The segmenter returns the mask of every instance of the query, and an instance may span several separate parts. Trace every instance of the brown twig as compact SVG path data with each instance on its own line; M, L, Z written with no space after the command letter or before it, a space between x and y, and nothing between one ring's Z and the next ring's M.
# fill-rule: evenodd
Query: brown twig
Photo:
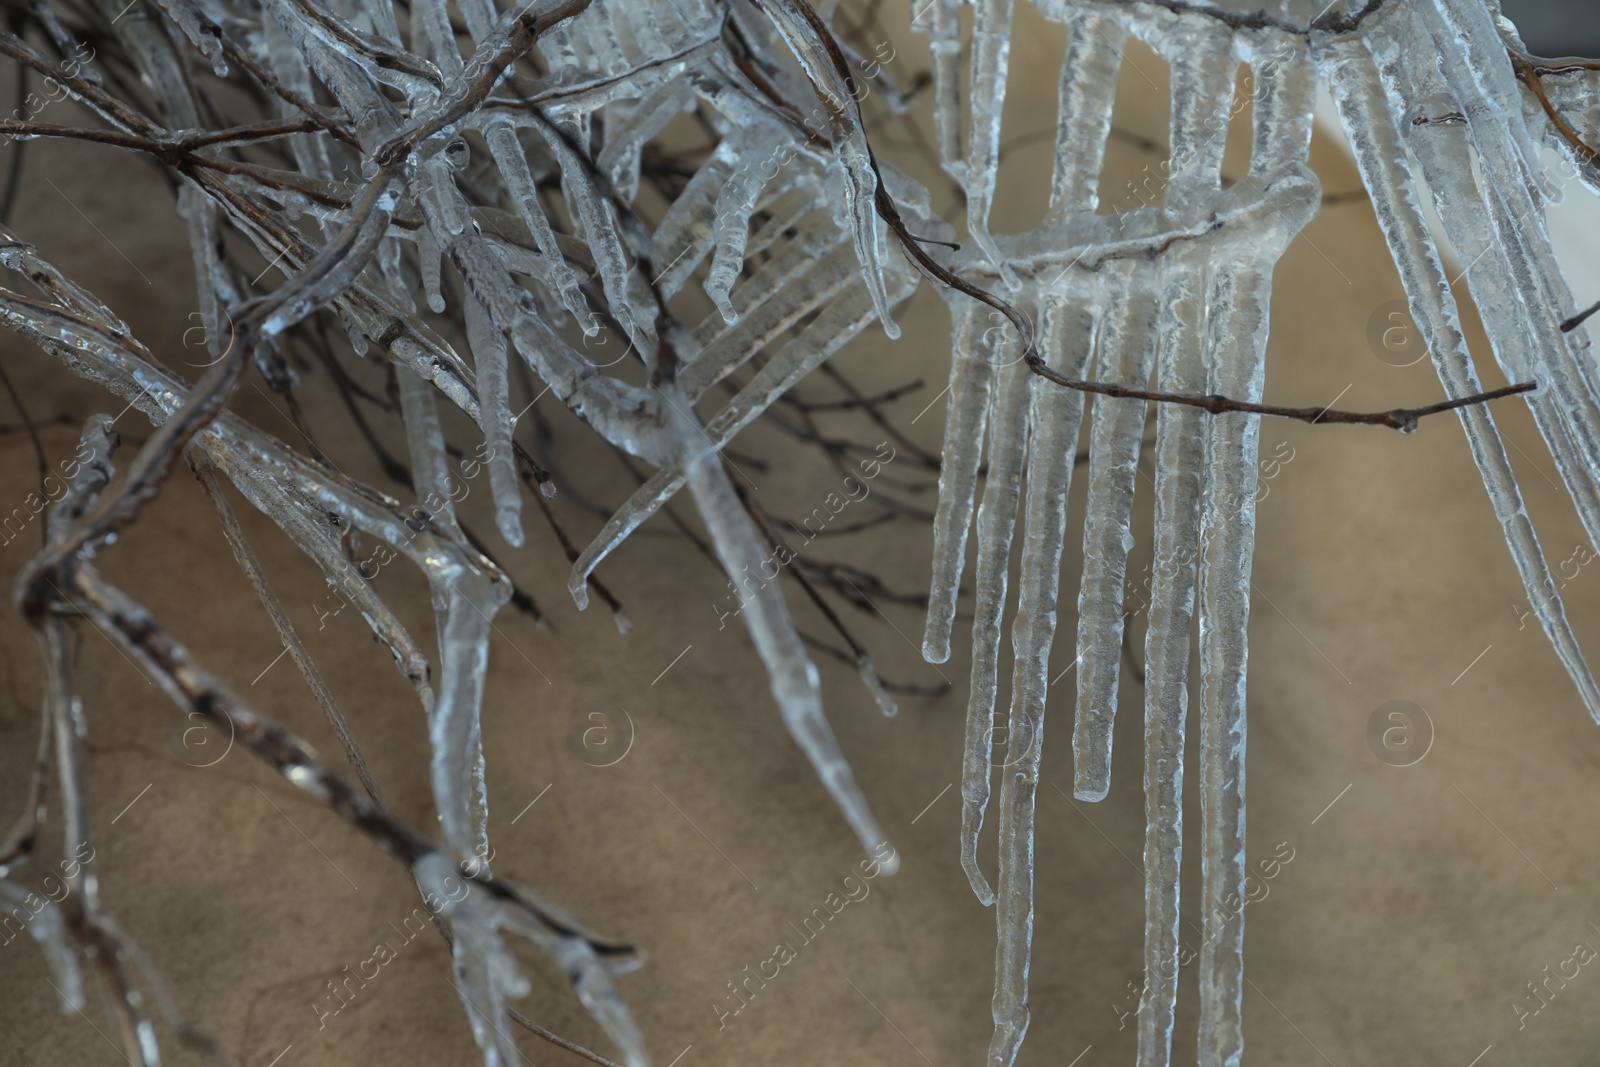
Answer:
M1557 110L1544 89L1541 78L1542 74L1581 67L1589 70L1600 69L1600 65L1573 63L1552 65L1552 61L1540 61L1508 46L1507 50L1516 78L1531 91L1554 128L1579 156L1592 167L1600 169L1600 152L1587 144Z
M1376 425L1389 427L1403 433L1414 432L1419 418L1536 390L1537 382L1527 382L1421 407L1366 413L1323 408L1277 406L1237 400L1218 394L1199 396L1142 389L1114 383L1092 382L1068 377L1050 369L1038 356L1029 356L1030 366L1033 371L1053 383L1079 391L1115 397L1198 407L1214 415L1229 412L1240 412L1296 420L1314 424Z

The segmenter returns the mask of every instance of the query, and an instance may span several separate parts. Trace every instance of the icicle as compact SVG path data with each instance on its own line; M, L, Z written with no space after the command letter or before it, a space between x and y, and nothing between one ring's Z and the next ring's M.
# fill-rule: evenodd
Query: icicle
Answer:
M715 201L723 185L732 174L737 158L731 139L725 138L709 158L697 171L667 210L652 237L651 259L659 273L655 283L665 299L675 295L714 244L713 223L715 216Z
M1161 215L1174 221L1194 218L1219 187L1231 111L1232 89L1237 65L1232 53L1232 38L1217 25L1207 25L1201 33L1186 25L1187 32L1169 54L1171 110L1170 174ZM1230 101L1229 111L1218 111L1218 101Z
M461 12L469 34L475 43L481 42L490 36L499 21L499 13L493 0L457 0L457 6ZM382 0L376 6L383 6Z
M465 300L465 323L476 366L480 406L480 420L485 435L486 459L495 506L497 527L509 545L520 547L524 539L520 521L521 499L513 445L514 425L510 406L505 337L491 320L487 311L475 296Z
M397 238L387 238L380 246L376 257L380 272L388 290L388 295L406 312L414 314L416 307L410 286L406 282L403 271L403 258L404 242Z
M619 235L612 206L603 198L584 169L583 163L564 138L549 125L539 125L539 129L560 164L563 189L579 235L591 249L612 316L641 353L652 357L656 347L652 324L654 315L633 306L629 298L628 264Z
M961 0L920 0L912 14L911 26L915 31L928 33L933 76L934 100L933 110L940 163L943 170L959 182L964 180L965 164L960 142L960 129L962 89L959 63L962 47L959 11Z
M868 294L859 288L850 288L771 358L718 414L705 425L706 434L715 449L723 447L773 403L869 323L876 309ZM659 470L622 505L575 561L568 580L568 590L581 610L587 605L587 580L599 563L682 487L686 479L679 468ZM914 276L903 270L894 275L894 287L889 291L894 300L904 299L915 286Z
M434 388L409 366L396 366L395 376L400 382L400 412L405 423L406 441L411 447L411 474L422 503L431 517L437 515L452 524L456 519L456 503L450 495L450 459L445 453L445 435L438 425L438 411L434 404Z
M1028 445L1029 383L1036 377L1022 362L1014 329L1006 328L1007 339L988 341L1000 365L998 391L989 425L989 459L982 500L977 513L977 551L971 673L963 765L963 822L961 844L962 863L976 896L985 905L994 904L995 896L977 862L977 839L989 791L989 778L995 732L994 719L1001 636L1024 459Z
M1259 416L1227 412L1209 417L1204 426L1206 476L1202 491L1198 601L1201 678L1199 726L1199 780L1202 816L1201 911L1206 919L1198 973L1200 1016L1197 1058L1200 1067L1236 1066L1242 1053L1243 911L1229 904L1245 898L1245 806L1246 676L1260 429ZM1206 292L1205 348L1208 391L1259 403L1264 382L1272 265L1320 206L1320 189L1301 164L1268 192L1283 191L1270 220L1262 222L1253 240L1240 242L1241 251L1217 261ZM1303 152L1309 136L1309 111L1284 104L1309 98L1309 90L1297 90L1292 80L1310 74L1303 62L1285 72L1285 87L1263 77L1257 82L1255 158L1274 166Z
M989 234L988 221L994 194L1009 57L1014 0L974 0L970 97L973 103L966 163L961 179L966 192L968 228L979 247L987 254L1007 288L1016 288L1017 276Z
M1193 620L1199 540L1204 428L1207 414L1193 407L1158 405L1155 462L1153 563L1146 639L1144 784L1146 824L1144 852L1145 892L1144 982L1139 1017L1138 1067L1167 1067L1170 1057L1179 968L1179 880L1182 850L1182 802L1191 624ZM1199 347L1206 306L1204 257L1177 251L1174 260L1160 274L1165 283L1158 327L1157 389L1196 395L1206 392L1206 362Z
M881 712L887 717L897 716L898 709L894 701L885 688L870 657L863 653L857 660L856 666L861 680Z
M430 62L413 56L360 29L348 19L322 7L318 0L293 0L287 3L270 0L276 17L284 21L303 50L311 39L334 57L358 66L364 76L393 88L414 103L430 101L437 97L443 81L440 71ZM326 64L328 60L313 60Z
M617 446L653 463L663 463L667 453L660 425L654 416L660 393L613 376L596 373L594 363L568 345L537 313L537 303L528 291L511 283L504 264L487 240L470 233L456 239L450 252L468 291L484 303L497 327L508 334L520 355L561 401Z
M225 312L217 290L217 283L220 272L217 257L216 207L193 184L186 184L179 188L178 211L186 220L189 232L191 255L195 270L197 304L200 315L208 361L200 366L208 366L217 362L231 349L233 342L225 322Z
M1447 394L1453 398L1474 394L1481 389L1461 332L1456 308L1417 200L1394 121L1375 66L1358 43L1337 42L1329 46L1329 81L1383 230L1408 295L1411 309ZM1516 480L1489 409L1482 404L1457 409L1472 451L1535 613L1593 716L1600 722L1600 691L1571 630L1546 561L1524 507Z
M227 78L230 70L224 58L220 35L217 28L193 0L157 0L158 5L196 49L210 61L214 75L219 78Z
M1401 127L1422 168L1449 238L1461 260L1483 268L1466 271L1467 280L1501 369L1511 381L1539 380L1543 387L1525 398L1592 543L1600 543L1600 496L1583 448L1573 439L1580 436L1596 443L1593 423L1585 420L1586 407L1562 404L1562 396L1583 395L1583 387L1542 358L1535 344L1535 330L1527 327L1527 308L1512 285L1513 271L1492 236L1489 219L1472 174L1468 144L1459 128L1436 123L1404 122Z
M995 1067L1013 1064L1028 1026L1028 970L1033 924L1033 850L1034 818L1049 675L1049 654L1055 629L1057 594L1065 535L1067 499L1075 463L1076 444L1084 403L1082 393L1066 390L1027 372L1032 442L1028 450L1027 493L1017 616L1012 631L1014 658L1006 757L1001 768L996 973L992 1012L995 1029L987 1061ZM1092 351L1093 320L1086 305L1078 300L1049 297L1040 321L1047 362L1060 373L1081 378ZM975 844L986 800L967 795L974 776L969 751L968 774L963 783L963 862L971 874L977 863L967 864L967 850ZM986 794L988 766L983 767Z
M587 336L598 333L599 326L591 315L579 289L579 280L562 256L544 209L515 128L508 120L491 121L484 131L493 157L516 209L538 246L539 252L556 284L563 306L574 315Z
M950 641L973 508L994 373L991 350L986 338L987 321L976 301L964 300L953 306L952 357L936 516L933 527L933 554L931 587L923 647L924 658L931 663L945 663L950 657Z
M446 306L441 290L441 263L439 246L430 230L423 228L418 231L415 238L419 259L419 264L425 297L429 308L436 314L444 313Z
M799 221L818 208L818 204L809 189L788 193L763 210L764 221L750 236L746 249L746 256L757 256L776 245L786 244L790 238L790 231L795 231L795 236L815 231L808 223L803 225Z
M1100 801L1109 790L1112 734L1121 666L1126 560L1133 541L1129 526L1146 412L1145 401L1097 396L1093 401L1081 585L1078 604L1077 699L1074 732L1074 795L1081 800ZM1118 264L1116 301L1102 319L1098 379L1138 386L1148 381L1154 361L1154 300L1144 285L1134 283L1134 268Z
M1126 30L1119 24L1096 13L1073 11L1067 17L1067 49L1062 68L1058 111L1059 115L1051 185L1050 220L1057 220L1072 211L1093 212L1098 204L1098 187L1102 172Z
M863 278L878 308L886 336L894 340L900 333L891 316L884 282L884 226L873 205L879 185L857 100L845 78L833 65L832 55L820 40L817 29L791 6L791 0L755 0L801 65L830 118L835 164L829 168L830 179L836 179L842 195L840 217L852 234Z
M890 874L898 868L898 859L869 808L822 712L819 674L807 655L775 582L764 582L752 589L747 580L743 586L741 616L770 675L772 692L787 727L864 846ZM720 458L695 420L686 397L674 381L661 386L667 403L665 415L682 452L686 479L724 570L737 581L741 575L759 574L767 555L757 529L741 503Z
M453 236L463 234L471 223L470 210L455 184L452 171L456 168L447 157L448 150L421 161L417 169L417 197L434 229L441 234ZM465 142L453 142L464 147Z
M1503 45L1491 56L1485 56L1488 43L1500 40L1493 23L1487 23L1489 38L1483 37L1483 24L1466 11L1456 12L1473 40L1460 40L1435 10L1414 11L1407 5L1390 14L1391 35L1415 42L1413 48L1428 48L1428 30L1440 55L1434 87L1442 80L1456 98L1455 108L1466 117L1476 151L1473 158L1483 172L1483 203L1488 207L1501 255L1513 278L1522 309L1520 329L1531 329L1539 339L1536 346L1545 356L1534 369L1540 383L1550 381L1572 424L1574 443L1586 452L1590 467L1600 466L1600 442L1595 435L1600 423L1600 379L1585 331L1560 332L1559 323L1575 308L1545 231L1543 202L1530 186L1537 185L1535 149L1525 130L1520 112L1506 112L1506 98L1487 84L1511 77ZM1392 56L1386 62L1394 78L1403 75Z
M413 48L417 49L419 29L431 56L443 75L448 79L459 77L464 65L451 25L445 0L414 0L412 11Z
M446 841L463 856L489 857L485 768L480 728L480 715L493 613L510 598L509 582L494 583L461 567L436 565L428 567L430 586L436 599L445 603L445 625L439 636L440 688L430 721L431 783Z
M709 329L695 328L695 339L704 345L696 360L681 375L686 393L697 402L709 388L747 362L816 307L830 299L852 284L853 250L843 246L822 257L795 242L772 257L739 289L739 323L708 338ZM709 315L705 327L718 325Z
M1109 791L1112 737L1121 669L1127 551L1133 546L1129 526L1147 405L1142 402L1096 397L1090 449L1090 485L1085 524L1084 565L1079 601L1077 716L1074 733L1074 793L1079 799L1098 801ZM1217 190L1228 123L1217 118L1216 100L1229 98L1234 72L1229 35L1208 26L1203 34L1191 33L1171 55L1172 163L1162 216L1176 220L1190 218ZM1139 385L1147 381L1154 361L1154 307L1147 301L1149 271L1138 276L1122 273L1131 290L1123 317L1110 315L1100 379Z
M1468 114L1469 127L1476 151L1473 157L1483 172L1483 203L1488 207L1501 257L1513 278L1522 312L1518 328L1531 330L1542 358L1532 369L1537 380L1558 386L1554 392L1572 424L1574 442L1586 452L1591 467L1600 467L1600 442L1595 435L1600 424L1600 380L1586 330L1563 333L1558 324L1576 308L1548 240L1542 203L1532 192L1517 164L1519 148L1505 123L1493 121L1493 114ZM1440 66L1456 96L1472 88L1458 62ZM1394 17L1410 15L1404 7ZM1457 102L1456 109L1475 110Z
M743 269L751 217L767 177L756 171L774 159L783 147L776 130L757 132L742 131L740 151L746 162L718 194L714 227L715 251L705 290L724 320L731 325L738 321L738 315L729 299L729 293L736 278ZM752 157L762 161L754 167L748 164Z
M71 941L59 907L52 901L46 901L36 913L27 903L29 898L37 899L37 895L27 891L0 876L0 899L4 904L8 920L13 915L32 914L25 927L39 945L58 991L60 1007L63 1013L82 1012L86 1004L77 951Z
M668 44L658 19L655 4L642 4L628 10L628 25L639 51L649 58L660 58L668 55L672 50Z
M308 99L313 93L309 67L276 17L262 19L262 44L271 67L284 85ZM298 169L307 176L327 180L334 177L326 142L321 138L306 134L292 136L288 139ZM281 116L288 117L296 114L297 109L287 101L278 101L278 111Z
M610 13L591 7L576 19L585 29L583 39L592 49L593 60L590 65L608 74L625 70L629 67L628 58L618 38L617 31L620 20Z
M272 15L298 49L311 69L353 121L363 146L378 144L399 124L400 116L396 107L380 91L373 77L341 47L331 47L309 30L295 8L286 0L266 0ZM362 163L369 178L376 172L369 158Z
M1410 6L1433 35L1439 68L1460 99L1481 101L1486 107L1470 109L1467 117L1476 132L1491 122L1503 133L1504 143L1511 150L1504 162L1520 167L1524 182L1541 189L1548 188L1538 148L1525 123L1522 94L1493 15L1484 0L1427 0Z
M626 113L617 113L615 122L610 118L620 104L608 109L604 144L596 161L601 172L610 176L622 199L631 203L637 196L640 177L641 153L645 145L655 139L673 118L694 105L694 97L688 83L680 78L674 78Z
M402 41L393 5L388 3L375 3L368 5L362 5L363 12L370 18L374 34L390 45L399 46Z
M1200 607L1201 693L1199 774L1202 815L1202 883L1200 907L1205 923L1199 966L1200 1020L1198 1063L1204 1067L1238 1064L1242 1046L1241 1026L1243 914L1226 902L1245 898L1244 784L1246 639L1258 471L1259 417L1233 413L1212 416L1205 428L1205 479L1201 536ZM1218 266L1207 293L1206 346L1216 356L1208 371L1208 390L1255 401L1260 396L1264 366L1267 282L1254 262L1229 261Z

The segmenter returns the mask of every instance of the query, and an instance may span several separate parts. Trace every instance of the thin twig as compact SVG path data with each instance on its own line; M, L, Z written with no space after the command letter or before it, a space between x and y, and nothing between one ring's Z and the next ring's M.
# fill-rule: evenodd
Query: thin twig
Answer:
M1366 413L1311 407L1284 407L1237 400L1218 394L1199 396L1148 390L1113 383L1093 382L1067 377L1051 369L1037 356L1029 356L1030 367L1039 375L1056 384L1079 391L1114 397L1177 404L1201 408L1214 415L1229 412L1241 412L1296 420L1314 424L1381 425L1406 433L1414 432L1419 418L1536 390L1537 382L1527 382L1421 407Z

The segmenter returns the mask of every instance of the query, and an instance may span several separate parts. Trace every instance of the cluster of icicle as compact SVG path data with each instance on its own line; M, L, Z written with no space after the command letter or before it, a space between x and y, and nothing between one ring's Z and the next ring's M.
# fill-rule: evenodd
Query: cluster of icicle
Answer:
M1516 81L1508 50L1522 51L1513 27L1483 0L1178 4L1034 0L1039 12L1067 27L1050 208L1041 226L1016 238L989 234L1013 0L973 0L965 149L961 129L959 0L933 0L918 27L930 32L941 165L965 188L974 249L954 269L1024 309L1037 326L1039 352L1059 374L1178 392L1261 400L1272 268L1317 209L1321 190L1306 165L1318 79L1331 90L1424 340L1449 398L1469 397L1480 388L1413 174L1420 167L1506 377L1541 385L1528 402L1593 541L1600 538L1600 379L1585 333L1560 329L1575 309L1544 233L1543 203L1554 193L1536 146L1544 140L1568 155L1576 175L1593 185L1597 173ZM962 861L977 897L998 909L991 1067L1013 1063L1029 1023L1027 988L1033 917L1033 824L1067 500L1084 400L1028 372L1014 334L993 328L987 309L952 293L952 365L924 656L947 660L970 527L977 531L971 690L963 769ZM1178 980L1179 883L1191 627L1199 622L1200 891L1198 1064L1237 1065L1242 1054L1243 914L1226 903L1246 898L1245 777L1247 632L1258 469L1259 418L1166 404L1156 414L1153 571L1145 668L1145 975L1138 1030L1139 1067L1169 1064ZM1090 421L1073 729L1074 795L1085 801L1107 796L1123 637L1125 574L1146 402L1097 396ZM1097 191L1123 48L1132 35L1167 59L1171 81L1170 173L1163 203L1114 214L1098 213ZM1600 720L1600 694L1576 644L1488 407L1458 409L1467 437L1537 616L1592 713ZM1221 164L1240 64L1250 64L1254 137L1248 173L1224 190ZM1548 79L1547 94L1594 143L1600 82L1576 67ZM996 730L997 671L1019 508L1022 527L1009 716ZM999 774L999 881L993 888L976 857L995 772Z
M881 173L918 232L947 237L919 186L871 158L851 88L825 58L821 36L789 3L755 6L695 0L578 3L543 0L502 12L489 0L413 0L398 11L383 0L157 0L157 10L98 2L99 20L112 22L158 108L149 116L119 105L91 68L67 87L112 129L154 141L204 127L203 88L187 74L190 46L207 58L216 77L269 71L285 118L303 117L321 92L336 102L346 138L311 132L290 138L296 171L250 164L194 169L180 179L178 207L189 229L211 363L228 358L235 320L261 290L219 252L221 227L232 226L293 284L341 239L361 251L264 321L262 374L289 373L278 349L280 334L321 305L336 314L357 354L394 364L422 522L414 509L312 462L228 412L216 417L188 449L204 481L217 471L285 532L361 613L416 690L430 726L433 791L444 843L413 866L419 888L431 895L459 858L488 856L486 771L479 719L492 618L512 593L503 572L468 543L452 509L438 395L471 416L483 433L498 530L509 545L523 544L508 369L514 357L605 440L657 469L576 563L570 592L582 608L594 566L685 485L730 576L755 568L770 554L718 456L722 447L855 334L905 299L918 277L889 247L873 203ZM552 953L631 1067L649 1062L640 1037L610 979L621 967L598 957L574 925L561 937L488 893L442 915L451 930L461 998L489 1067L515 1061L506 1001L528 989L500 933L530 936ZM22 236L4 235L0 257L40 289L37 297L0 289L0 320L161 426L190 403L192 388L160 364L110 309L43 260ZM822 712L819 678L774 583L752 593L742 612L786 724L869 852L885 841ZM722 140L653 230L631 212L645 149L677 114L696 109ZM437 613L435 664L343 549L352 531L394 546L426 575ZM419 310L444 311L448 269L458 273L468 361ZM536 39L516 91L500 72L529 15L555 17L554 29ZM663 308L696 274L716 311L690 328ZM348 218L365 181L379 182L399 143L411 154L360 222ZM627 351L650 372L638 385L586 353ZM261 593L319 699L325 694L268 592ZM587 350L564 337L615 328L623 342ZM547 212L539 183L555 178L569 231ZM728 51L735 41L760 56L760 83ZM864 656L860 672L882 708L894 710ZM713 388L742 368L749 377L715 406ZM32 932L59 948L60 922L39 922ZM471 161L467 132L488 146L489 161ZM468 204L466 187L494 190L492 203ZM317 776L300 773L289 781L319 793ZM77 981L65 982L68 1007L82 1003ZM135 1054L154 1056L144 1027Z
M329 472L229 413L218 416L191 445L191 464L220 473L298 544L363 615L417 691L432 732L432 788L448 853L488 856L486 773L479 718L490 628L510 583L463 535L450 503L439 394L482 428L499 533L513 547L524 541L508 367L515 358L607 441L656 469L574 561L569 589L581 608L595 567L685 486L729 575L760 564L768 551L717 453L784 393L876 318L895 337L889 310L918 284L876 209L881 180L916 234L948 237L921 187L872 155L853 92L818 26L797 0L596 0L498 10L492 0L457 0L464 41L444 0L382 0L155 0L158 13L92 0L120 36L159 109L152 117L117 105L88 68L73 93L115 130L151 139L203 127L199 93L177 51L192 46L226 77L230 55L275 78L281 99L334 99L346 136L294 135L294 173L256 165L186 169L179 188L213 360L227 358L232 318L259 290L218 253L220 227L233 226L292 281L339 239L362 248L360 270L339 269L264 323L266 343L321 304L333 309L358 354L394 364L425 531L399 502ZM940 162L966 192L972 246L946 258L948 269L1014 304L1035 326L1037 353L1062 376L1260 399L1273 265L1318 207L1320 187L1306 165L1318 77L1331 87L1428 348L1451 398L1479 391L1438 254L1422 215L1411 161L1420 166L1507 377L1541 383L1529 403L1593 540L1600 544L1600 392L1584 335L1558 328L1573 306L1542 229L1538 140L1572 151L1513 78L1514 31L1480 0L1283 0L1269 5L1033 0L1068 31L1050 209L1044 224L1020 237L989 232L1014 0L974 0L967 92L962 92L960 0L932 0L913 24L930 35ZM1010 1065L1027 1031L1034 807L1068 494L1085 399L1028 371L1023 340L984 304L945 289L955 328L925 656L947 660L970 526L977 525L973 668L963 781L962 862L980 899L997 905L998 946L991 1067ZM1139 1064L1169 1062L1174 1012L1189 633L1199 617L1203 949L1199 962L1200 1064L1240 1062L1243 917L1222 902L1245 893L1245 685L1259 418L1163 404L1157 416L1153 595L1146 649L1146 987L1139 1019ZM1089 801L1107 795L1122 636L1122 596L1145 402L1101 397L1092 406L1076 671L1075 795ZM161 424L186 407L191 387L162 367L109 309L9 236L0 254L40 288L41 299L0 290L0 320ZM527 989L500 931L529 935L554 954L631 1066L647 1062L641 1039L588 941L556 935L482 893L448 915L465 1006L489 1067L515 1059L505 1001ZM1164 202L1112 216L1097 213L1097 191L1123 47L1135 35L1171 65L1171 166ZM884 838L823 716L818 678L774 583L748 595L744 618L787 726L866 848ZM1459 412L1538 617L1594 712L1600 698L1572 636L1487 407ZM428 577L437 614L437 668L340 548L351 529L394 545ZM653 229L632 212L644 152L674 117L695 109L721 140ZM1007 752L992 760L999 653L1018 513L1023 513ZM1220 165L1239 64L1252 65L1254 139L1249 174L1223 190ZM1580 71L1548 78L1547 96L1592 144L1600 123L1594 78ZM564 339L614 327L649 377L637 385ZM559 20L531 46L537 74L510 90L504 59L530 10ZM975 858L995 766L1000 770L999 883L993 888ZM410 154L373 213L348 226L351 205L405 143ZM460 291L468 361L418 309L443 312L446 292ZM688 328L664 307L694 279L715 310ZM76 970L54 920L33 926L63 976ZM432 851L413 870L425 891L455 869ZM717 384L743 368L750 377L705 419ZM569 225L548 215L539 184L554 176ZM892 709L866 660L861 674L887 711ZM467 132L490 153L472 161Z

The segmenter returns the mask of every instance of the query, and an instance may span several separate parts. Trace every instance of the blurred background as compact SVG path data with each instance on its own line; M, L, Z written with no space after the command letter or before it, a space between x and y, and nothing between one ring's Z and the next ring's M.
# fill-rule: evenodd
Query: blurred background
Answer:
M1553 1066L1589 1062L1600 1039L1600 972L1570 963L1580 945L1600 951L1600 853L1588 823L1600 808L1600 736L1532 619L1457 422L1446 415L1406 438L1385 429L1266 423L1251 635L1249 794L1251 863L1289 856L1247 915L1246 1061L1257 1064ZM622 636L602 608L579 614L564 594L566 559L549 531L530 521L528 547L499 554L551 617L548 631L509 609L497 618L484 714L496 869L571 908L597 931L639 942L648 961L620 982L660 1065L859 1064L949 1067L982 1063L990 1032L994 914L974 900L958 862L959 772L968 673L964 647L938 668L920 660L920 610L888 596L847 615L888 679L944 692L903 696L897 718L881 716L849 667L821 657L829 719L904 863L801 948L797 929L864 857L783 727L743 628L718 625L726 579L669 522L657 517L601 568L634 625ZM403 869L223 737L203 736L104 637L84 629L76 654L87 719L91 810L103 902L167 978L180 1005L247 1066L480 1063L439 938L402 933L418 902ZM1027 1067L1114 1067L1133 1063L1142 946L1141 616L1134 602L1111 795L1099 805L1070 800L1072 676L1052 688L1038 816L1036 920ZM1404 296L1337 128L1320 125L1311 157L1328 202L1277 267L1267 399L1371 411L1430 403L1443 395L1420 345L1381 340ZM196 377L194 277L168 185L154 167L101 146L32 141L12 229L112 306L168 366ZM229 554L206 498L181 471L131 532L97 562L238 692L337 760L338 745ZM273 582L332 686L392 808L415 826L432 827L424 720L413 694L354 612L338 613L319 574L266 520L235 501ZM996 231L1027 229L1044 212L1062 31L1018 5ZM906 335L895 344L869 329L838 360L869 393L923 383L885 410L914 444L938 452L949 350L947 311L927 285L897 315ZM102 1007L63 1016L36 947L20 938L0 949L0 1065L116 1064ZM1600 648L1600 571L1526 411L1514 400L1494 407L1581 639ZM1166 69L1151 52L1128 49L1103 188L1108 204L1163 158L1167 132ZM541 455L565 478L554 508L581 541L636 483L548 399ZM42 431L49 462L71 455L84 417L123 407L7 332L0 357ZM17 810L34 744L41 681L31 636L8 612L0 616L0 801ZM736 442L766 508L803 515L838 486L828 464L761 423ZM925 524L901 521L818 543L817 553L872 574L896 594L925 592L931 537ZM320 370L301 389L307 419L347 474L400 494L363 446ZM547 1027L610 1054L555 967L523 951L534 989L518 1007ZM878 129L879 152L930 184L935 208L956 221L960 206L925 154L931 137L925 93L911 118ZM889 74L910 86L928 63L902 0L861 7L859 40L893 43ZM1600 53L1575 4L1509 3L1537 53ZM1600 296L1600 281L1584 258L1600 227L1576 192L1553 223L1581 305ZM9 408L0 415L0 502L21 501L37 484L33 450ZM419 638L432 634L427 590L418 576L387 568L382 591ZM1069 533L1055 671L1074 662L1079 547ZM234 409L289 442L304 442L266 393L247 385ZM363 968L380 942L397 951L335 1016L328 986ZM1194 966L1184 967L1174 1063L1194 1063ZM783 941L800 949L775 979L732 993ZM1149 565L1149 482L1143 478L1130 577ZM34 529L0 548L0 576L12 582L39 537ZM519 1034L528 1064L579 1064L574 1056ZM150 431L135 411L121 419L123 465ZM55 821L28 882L33 885L61 859ZM1487 388L1502 384L1474 322L1467 323ZM790 592L801 627L821 631L815 612ZM918 481L906 448L886 472ZM464 505L487 531L486 489ZM1194 848L1188 850L1186 900L1199 885ZM193 1059L166 1035L170 1062Z
M1580 0L1500 0L1503 13L1517 25L1525 43L1533 54L1548 57L1578 56L1589 57L1600 55L1600 19L1596 18L1593 6Z

